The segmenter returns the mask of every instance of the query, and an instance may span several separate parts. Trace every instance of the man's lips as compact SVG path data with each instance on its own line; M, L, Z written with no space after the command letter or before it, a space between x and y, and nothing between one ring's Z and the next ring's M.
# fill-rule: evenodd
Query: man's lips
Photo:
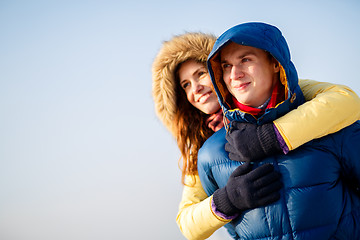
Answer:
M234 89L239 90L243 90L249 86L251 82L245 82L247 83L236 84L238 85L233 86Z
M213 91L210 91L200 96L197 100L197 102L202 103L202 104L205 103L210 96L212 92Z

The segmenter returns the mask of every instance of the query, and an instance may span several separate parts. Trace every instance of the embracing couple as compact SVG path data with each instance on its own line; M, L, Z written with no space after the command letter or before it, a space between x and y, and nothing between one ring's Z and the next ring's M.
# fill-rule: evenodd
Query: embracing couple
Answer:
M177 222L184 236L189 239L205 239L222 226L226 227L230 235L236 239L360 239L360 200L359 196L360 176L360 125L357 121L360 115L360 99L352 90L345 86L307 80L299 80L296 69L291 60L289 48L279 29L266 23L252 22L234 26L217 38L212 35L200 33L188 33L174 37L164 43L153 63L153 91L156 113L176 139L182 155L183 196L180 203Z

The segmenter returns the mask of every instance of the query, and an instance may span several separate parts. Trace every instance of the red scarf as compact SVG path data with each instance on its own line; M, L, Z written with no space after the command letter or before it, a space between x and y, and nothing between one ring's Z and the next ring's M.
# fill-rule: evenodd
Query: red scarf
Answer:
M223 117L223 113L221 107L218 111L218 112L211 114L206 121L207 126L215 132L219 130L224 126Z
M285 100L285 89L283 85L282 85L279 80L275 86L274 86L272 94L269 102L265 108L256 108L252 107L242 104L236 100L237 99L233 97L233 101L234 107L240 109L241 111L249 113L256 117L261 116L265 111L265 109L272 108L273 108L279 103Z

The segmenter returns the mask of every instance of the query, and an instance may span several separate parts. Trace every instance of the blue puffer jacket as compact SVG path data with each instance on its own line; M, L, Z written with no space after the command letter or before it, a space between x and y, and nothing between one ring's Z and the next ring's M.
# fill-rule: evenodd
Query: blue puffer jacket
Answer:
M280 200L268 206L246 211L226 226L235 239L302 239L306 240L339 239L360 239L360 199L353 189L360 187L360 123L358 122L338 132L319 139L314 140L285 155L278 155L266 158L254 166L270 162L282 174L283 186ZM277 28L263 23L248 23L236 26L224 33L215 44L213 50L208 59L208 66L216 92L225 115L230 121L252 122L258 124L272 121L300 105L304 101L299 87L296 70L290 59L289 51L285 40ZM262 117L258 119L249 114L236 109L231 109L223 95L225 90L219 71L218 53L229 40L244 45L256 47L270 52L280 63L284 71L282 78L287 80L284 84L287 88L287 99L275 108L268 109ZM224 127L207 140L199 151L198 160L198 171L204 189L210 197L217 189L225 186L230 175L240 162L231 161L224 149L226 131Z

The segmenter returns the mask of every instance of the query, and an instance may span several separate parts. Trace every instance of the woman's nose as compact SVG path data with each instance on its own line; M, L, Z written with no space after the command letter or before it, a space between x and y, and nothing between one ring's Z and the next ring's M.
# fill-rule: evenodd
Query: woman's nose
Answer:
M197 82L193 84L193 93L197 93L201 91L203 89L203 85L198 82Z

